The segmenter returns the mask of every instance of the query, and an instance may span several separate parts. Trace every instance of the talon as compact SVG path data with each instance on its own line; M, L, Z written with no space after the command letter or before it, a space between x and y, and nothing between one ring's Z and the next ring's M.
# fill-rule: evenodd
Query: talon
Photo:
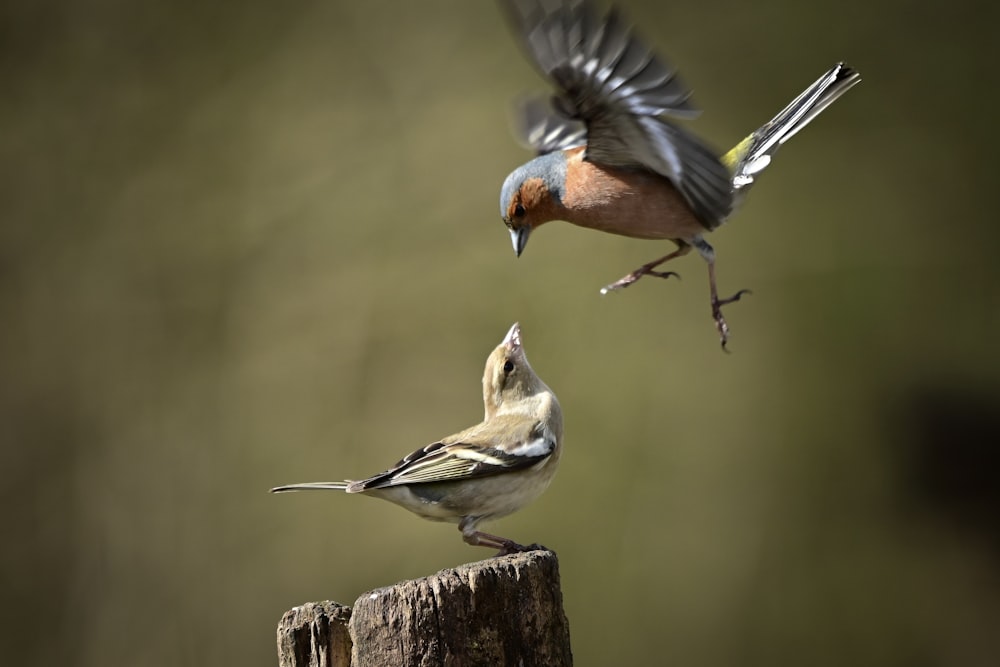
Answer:
M670 271L661 272L643 267L604 287L600 291L601 295L605 295L613 291L627 287L638 281L642 276L647 275L664 278L676 277L678 279L682 278L676 272Z
M510 540L505 540L502 547L495 555L495 557L507 556L516 553L521 553L533 550L536 545L524 546Z
M671 271L663 272L652 270L665 262L677 257L687 254L690 250L691 246L677 240L678 248L677 250L642 266L617 281L606 286L600 290L601 294L605 295L612 291L627 287L637 281L644 275L651 275L663 278L667 278L673 276L681 279L677 273Z
M726 353L730 353L727 347L729 329L728 325L720 312L717 311L713 313L717 330L719 332L721 349Z
M723 306L740 300L745 295L752 295L752 291L748 289L742 289L733 295L725 299L717 300L713 303L713 311Z
M600 291L601 295L606 295L614 291L627 287L636 281L638 278L631 275L603 287Z
M720 336L720 344L723 351L729 353L727 346L728 340L729 328L721 310L722 306L735 302L740 300L742 296L753 293L748 289L742 289L733 295L725 299L714 298L711 303L712 307L712 315L718 332Z
M616 281L606 286L601 289L601 294L605 295L612 291L613 291L627 287L636 282L643 274L641 269L631 273Z
M522 545L515 543L510 544L512 545L506 546L497 553L495 557L510 555L514 553L525 553L533 551L552 551L543 545L537 543L533 543L529 545Z

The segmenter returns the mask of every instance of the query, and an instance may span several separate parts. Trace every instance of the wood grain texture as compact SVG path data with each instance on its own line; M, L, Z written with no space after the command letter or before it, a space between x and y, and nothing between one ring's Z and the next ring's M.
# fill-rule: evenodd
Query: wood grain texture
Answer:
M563 608L556 554L550 551L538 550L494 558L441 571L434 575L371 591L359 597L350 613L348 641L352 642L351 667L433 667L514 665L528 667L572 666L568 623ZM321 640L324 635L312 629L324 627L315 620L304 624L297 633L288 633L286 643L279 628L279 648L282 665L337 665L349 663L315 661L311 654L330 655ZM308 604L285 615L306 609Z
M280 667L349 667L351 663L351 640L348 626L352 609L334 602L314 602L295 607L284 614L278 626L277 641Z

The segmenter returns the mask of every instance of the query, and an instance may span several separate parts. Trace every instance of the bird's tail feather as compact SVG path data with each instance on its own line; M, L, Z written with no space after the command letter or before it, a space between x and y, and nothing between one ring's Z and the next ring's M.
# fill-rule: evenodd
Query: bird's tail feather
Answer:
M270 489L271 493L275 493L310 490L327 490L346 491L348 487L348 482L316 482L314 483L302 483L280 486Z
M739 191L752 185L757 175L770 163L771 157L783 143L793 136L842 95L861 80L860 73L843 63L838 63L804 91L770 121L754 132L725 155L721 160L732 170L734 190Z

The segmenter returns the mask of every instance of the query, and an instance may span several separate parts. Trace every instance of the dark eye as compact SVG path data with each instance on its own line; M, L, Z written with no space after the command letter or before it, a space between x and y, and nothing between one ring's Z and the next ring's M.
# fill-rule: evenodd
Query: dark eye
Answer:
M511 360L507 360L503 366L503 370L505 374L508 374L512 372L514 368L514 364Z
M525 216L525 210L522 204L519 203L515 205L514 213L514 217L519 218Z

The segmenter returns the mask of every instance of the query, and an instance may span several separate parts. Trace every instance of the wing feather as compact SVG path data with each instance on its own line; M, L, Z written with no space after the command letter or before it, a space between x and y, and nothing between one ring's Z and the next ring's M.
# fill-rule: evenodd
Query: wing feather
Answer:
M564 124L576 121L586 126L587 159L602 165L647 168L671 180L706 227L713 228L727 216L732 206L732 176L713 149L666 118L692 118L699 113L691 102L691 93L677 75L676 70L640 41L614 7L599 21L588 2L573 0L546 3L541 0L500 0L525 49L540 70L558 88L553 104ZM530 144L542 153L562 146L554 142Z
M543 431L542 424L535 424L531 429L532 437L502 443L457 441L448 443L438 442L416 451L403 459L397 466L363 481L353 483L349 490L353 492L411 484L447 482L508 472L536 465L551 455L555 447L555 441Z

